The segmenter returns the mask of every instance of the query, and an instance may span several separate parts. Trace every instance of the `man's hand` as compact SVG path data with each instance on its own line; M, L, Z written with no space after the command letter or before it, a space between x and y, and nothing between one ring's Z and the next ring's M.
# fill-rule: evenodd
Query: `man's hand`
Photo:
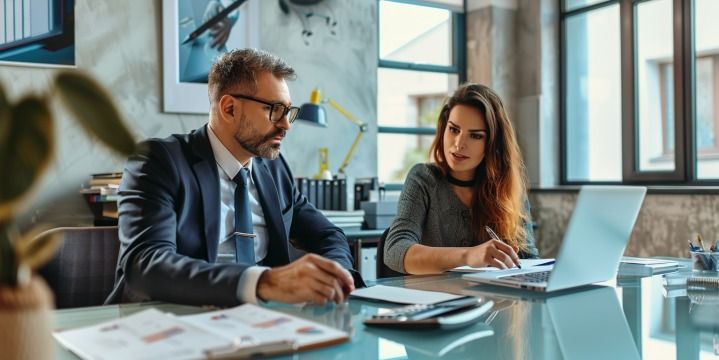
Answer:
M264 272L259 279L257 287L257 294L260 299L277 301L287 303L297 303L309 301L319 304L325 304L329 301L333 301L338 304L344 302L354 289L354 283L351 274L334 261L322 257L314 254L308 254L288 265L271 269Z

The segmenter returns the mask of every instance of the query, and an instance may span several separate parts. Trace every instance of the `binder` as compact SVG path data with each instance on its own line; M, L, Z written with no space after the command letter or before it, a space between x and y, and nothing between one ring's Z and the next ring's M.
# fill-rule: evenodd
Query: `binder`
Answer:
M347 211L352 209L348 209L347 205L348 199L347 184L347 180L345 179L341 179L338 182L339 191L338 189L339 198L337 211L338 210Z
M310 203L314 205L317 208L319 208L317 200L317 180L312 179L308 179L308 192L307 196Z
M331 210L332 206L332 180L323 180L324 186L324 205L323 209Z
M297 178L297 187L299 192L307 198L309 199L309 179L305 178Z
M340 201L342 197L342 193L340 191L340 180L333 180L331 184L331 194L332 192L331 201L331 205L330 210L343 210L340 206Z
M315 206L319 209L325 209L325 190L324 192L325 185L323 180L314 180L316 183L316 201Z

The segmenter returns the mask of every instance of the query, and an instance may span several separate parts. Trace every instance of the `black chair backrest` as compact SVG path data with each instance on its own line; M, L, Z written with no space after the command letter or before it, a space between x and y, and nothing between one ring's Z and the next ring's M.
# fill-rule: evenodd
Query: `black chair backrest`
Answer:
M68 227L51 229L40 236L50 233L55 233L62 237L62 243L58 252L51 261L38 271L43 276L54 293L57 309L88 306L102 305L114 286L116 264L120 245L117 226L110 227Z
M384 259L384 250L386 238L389 232L389 228L384 231L378 242L376 259L376 273L378 279L390 277L404 276L406 275L391 269L385 264Z

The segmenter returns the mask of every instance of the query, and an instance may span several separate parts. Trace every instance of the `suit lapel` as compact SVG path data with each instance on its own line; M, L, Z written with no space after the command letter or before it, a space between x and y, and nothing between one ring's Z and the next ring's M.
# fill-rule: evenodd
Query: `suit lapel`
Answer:
M204 231L208 261L213 262L216 260L219 236L219 216L220 208L219 185L219 177L216 162L209 142L207 125L206 125L190 134L190 143L194 152L198 157L192 167L196 177L202 199L204 219Z
M275 184L271 175L266 165L261 158L254 158L253 163L252 176L257 189L268 230L269 242L268 254L264 264L270 265L289 264L289 255L287 246L288 242L282 217L280 212L281 208Z

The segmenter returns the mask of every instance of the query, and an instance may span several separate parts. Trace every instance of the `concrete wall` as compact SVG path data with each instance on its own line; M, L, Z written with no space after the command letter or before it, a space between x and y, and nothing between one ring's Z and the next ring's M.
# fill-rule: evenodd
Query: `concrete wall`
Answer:
M501 96L517 131L518 140L524 155L530 182L532 186L547 186L559 183L559 109L558 58L559 54L558 37L558 0L467 0L467 81L482 83L491 87Z
M333 36L319 27L319 20L309 23L316 31L306 47L300 36L302 29L298 16L281 14L277 1L262 1L261 11L262 25L261 42L264 48L287 59L298 71L299 79L289 85L294 103L299 104L308 100L311 89L318 86L359 117L370 124L370 132L361 144L348 170L349 175L371 176L376 174L376 108L375 103L376 83L377 15L376 2L371 0L346 2L332 1L313 7L314 11L332 13L338 23ZM132 131L140 139L187 132L204 124L208 117L201 115L167 114L162 112L162 0L76 0L76 54L77 68L90 72L109 89ZM78 191L91 173L121 169L126 159L117 157L86 137L82 130L61 110L57 117L57 153L35 196L26 206L25 216L36 222L73 225L91 223L92 217ZM297 176L313 175L318 169L317 149L321 144L330 148L331 169L337 169L354 136L354 127L332 109L328 109L329 129L316 129L297 124L288 134L283 151ZM0 81L11 99L16 99L24 93L45 91L56 70L0 65Z

